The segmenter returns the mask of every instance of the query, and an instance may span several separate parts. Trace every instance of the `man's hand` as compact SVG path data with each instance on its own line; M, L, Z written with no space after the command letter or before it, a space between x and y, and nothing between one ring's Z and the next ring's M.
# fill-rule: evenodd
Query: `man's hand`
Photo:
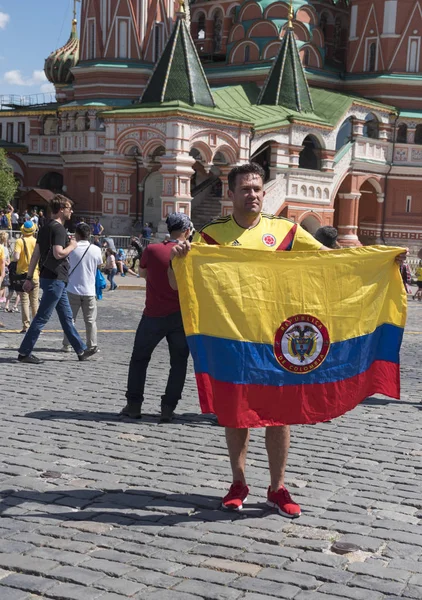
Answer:
M187 240L183 241L180 241L172 248L170 256L170 260L171 260L176 257L183 257L187 255L191 248L191 243Z
M395 259L396 265L397 263L400 268L404 263L409 253L409 249L407 248L406 247L405 251L398 255Z
M27 293L31 292L34 288L34 285L32 280L26 279L23 284L22 287L23 291Z
M72 251L76 248L78 247L78 243L75 238L71 238L69 242L68 247L71 247L72 249Z

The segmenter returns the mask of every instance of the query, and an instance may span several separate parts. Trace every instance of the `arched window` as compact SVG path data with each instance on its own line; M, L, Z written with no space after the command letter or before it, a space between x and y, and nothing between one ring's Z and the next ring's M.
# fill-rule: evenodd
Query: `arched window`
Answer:
M399 143L406 143L407 141L407 126L405 123L401 123L398 128L397 131L396 141Z
M376 42L374 42L369 45L368 51L367 66L367 71L372 72L376 71L377 46Z
M415 132L415 136L414 141L415 144L422 144L422 125L417 125Z
M304 48L306 49L303 52L303 61L302 61L304 66L308 66L309 65L310 53L308 48Z
M205 16L202 12L198 18L198 22L197 39L201 40L205 38Z
M309 169L314 170L320 170L320 157L319 150L320 146L316 139L313 136L309 135L304 140L302 144L303 148L299 155L299 168Z
M245 47L244 58L244 62L246 63L250 61L250 46L248 45L246 46Z
M342 123L339 129L336 140L336 150L338 150L348 143L348 142L352 140L353 128L353 117L350 117Z
M369 113L365 118L365 124L363 130L363 135L368 138L377 139L379 138L379 123L377 117L373 113Z

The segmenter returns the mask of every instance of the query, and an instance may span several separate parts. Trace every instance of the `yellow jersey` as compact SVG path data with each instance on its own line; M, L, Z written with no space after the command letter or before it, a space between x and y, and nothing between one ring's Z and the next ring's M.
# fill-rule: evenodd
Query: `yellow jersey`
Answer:
M417 268L415 272L416 277L417 281L422 281L422 266Z
M32 236L26 236L22 238L17 239L15 244L14 251L20 253L18 262L17 263L16 272L18 275L23 274L28 272L29 263L35 248L36 243L36 239ZM33 279L39 279L39 269L38 264L34 270ZM23 239L25 239L25 243L27 251L28 259L25 252Z
M5 259L5 255L3 246L0 243L0 259L3 263Z
M270 251L318 251L321 247L321 243L299 225L285 218L262 213L258 225L246 230L237 223L232 215L216 219L203 227L195 236L193 242L211 245L233 246Z

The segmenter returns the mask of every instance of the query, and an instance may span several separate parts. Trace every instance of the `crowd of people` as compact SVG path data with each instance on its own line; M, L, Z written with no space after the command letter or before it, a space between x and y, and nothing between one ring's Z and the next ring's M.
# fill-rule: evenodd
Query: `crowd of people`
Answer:
M67 291L74 320L81 307L85 322L88 344L95 338L96 304L91 300L78 297L92 296L96 300L102 298L102 289L107 285L98 285L97 268L106 274L110 284L109 290L114 291L118 287L113 278L118 274L124 278L127 274L137 277L141 276L136 270L140 263L144 247L149 243L152 234L148 234L148 242L144 239L133 236L130 241L130 260L122 248L116 250L113 238L107 236L101 241L104 228L97 217L91 225L87 224L84 219L80 219L76 226L74 236L78 243L77 248L69 254L70 271ZM22 327L20 333L25 334L38 311L40 299L39 268L37 263L32 274L32 287L30 291L24 291L23 285L29 270L30 262L39 239L43 236L42 231L45 226L50 227L51 220L47 222L42 210L33 209L30 214L26 210L23 214L25 219L18 229L9 229L9 224L14 222L13 215L18 215L10 205L1 214L10 216L3 221L5 227L0 230L0 311L17 313L21 311ZM81 266L73 270L73 261L79 254L79 247L85 248L87 243L91 247ZM94 253L97 261L95 268L90 270L87 265ZM63 352L71 348L66 337L63 343ZM89 287L90 294L78 293L78 289L86 292ZM0 328L5 326L0 320ZM82 273L83 281L79 280ZM20 237L15 237L19 231ZM80 303L76 309L79 299Z

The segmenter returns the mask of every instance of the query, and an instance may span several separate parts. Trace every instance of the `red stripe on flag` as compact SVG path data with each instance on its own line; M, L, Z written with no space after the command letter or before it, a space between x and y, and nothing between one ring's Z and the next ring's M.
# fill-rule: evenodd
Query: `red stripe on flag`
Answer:
M217 241L215 240L205 232L200 232L201 237L205 240L208 245L219 245Z
M280 251L291 250L297 228L297 224L294 224L280 244L277 248L276 251Z
M328 420L339 416L354 408L365 399L377 393L381 393L393 398L400 399L400 373L398 364L384 361L375 361L367 371L351 378L336 382L317 384L290 385L281 387L249 384L234 384L216 380L204 373L196 375L202 413L215 413L221 425L234 428L247 428L293 424L311 424Z

